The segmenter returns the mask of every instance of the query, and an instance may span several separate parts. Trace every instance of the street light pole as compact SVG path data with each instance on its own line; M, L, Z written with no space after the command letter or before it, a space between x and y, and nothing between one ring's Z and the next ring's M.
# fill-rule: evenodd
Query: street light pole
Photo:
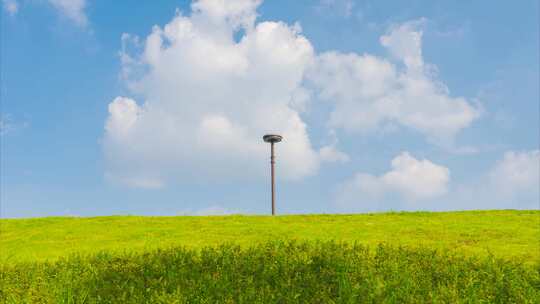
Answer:
M263 136L263 140L270 143L271 145L271 158L270 156L271 164L271 191L272 215L275 215L275 163L274 144L281 141L282 140L282 136L273 134L268 134Z
M271 142L271 189L272 209L272 215L275 215L275 165L274 146L274 142Z

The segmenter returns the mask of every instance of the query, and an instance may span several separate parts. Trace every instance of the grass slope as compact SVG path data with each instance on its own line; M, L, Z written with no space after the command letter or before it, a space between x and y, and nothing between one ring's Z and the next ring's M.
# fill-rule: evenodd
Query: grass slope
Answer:
M264 243L270 240L299 240L303 241L330 240L353 242L373 246L383 243L395 246L419 247L443 250L448 249L469 256L493 256L510 260L518 259L533 263L540 262L540 211L492 211L384 213L351 215L295 215L271 217L266 216L158 217L118 216L85 218L61 217L26 219L0 219L0 264L40 261L53 261L74 253L90 254L105 251L112 253L134 253L175 246L186 246L193 249L231 243L246 247Z

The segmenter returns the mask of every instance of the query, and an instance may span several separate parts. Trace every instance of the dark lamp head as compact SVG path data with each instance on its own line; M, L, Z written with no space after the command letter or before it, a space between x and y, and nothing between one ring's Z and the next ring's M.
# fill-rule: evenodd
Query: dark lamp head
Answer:
M266 134L268 135L264 135L263 138L264 141L270 143L274 143L281 142L283 137L279 135L275 134Z

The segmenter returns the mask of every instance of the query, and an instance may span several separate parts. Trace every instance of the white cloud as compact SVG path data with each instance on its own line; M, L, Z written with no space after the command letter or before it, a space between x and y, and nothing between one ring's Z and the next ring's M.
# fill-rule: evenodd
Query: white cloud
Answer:
M488 175L491 186L493 190L504 197L508 197L530 193L538 195L540 180L540 151L538 150L520 152L510 151L505 153L503 158L497 162L495 166L490 171Z
M404 63L402 68L385 59L367 54L360 55L355 53L345 54L333 51L319 55L308 75L308 79L318 91L317 96L321 99L331 101L335 106L330 117L329 125L333 128L342 128L350 132L369 133L395 123L415 130L427 136L431 141L441 144L451 143L455 134L470 125L480 114L480 110L472 105L470 101L462 97L451 97L448 88L436 78L434 66L425 65L421 51L422 33L420 20L407 23L394 27L379 40L389 50L393 57Z
M305 68L313 59L313 49L308 40L300 34L300 27L279 22L262 22L255 24L257 1L222 2L205 0L192 3L192 16L178 15L163 28L156 26L143 43L143 52L122 55L122 77L133 91L143 102L139 104L131 98L118 97L109 106L109 116L105 128L104 148L109 167L107 173L129 183L129 179L157 179L164 183L177 179L209 178L246 179L266 175L269 147L262 142L262 134L276 132L284 135L284 142L276 148L280 177L287 179L298 179L315 173L319 166L319 154L312 148L306 129L306 125L299 115L298 102L303 91L301 83ZM242 28L245 33L239 42L234 40L234 34ZM124 42L131 40L124 34Z
M355 4L353 0L320 0L315 8L319 13L324 14L338 14L346 18L351 17Z
M351 159L350 158L347 154L343 152L338 150L335 146L336 145L330 145L326 146L323 146L319 151L320 156L321 160L328 162L339 162L343 163L347 162Z
M219 205L213 205L208 207L197 210L185 210L181 212L179 212L179 215L196 216L219 216L228 215L241 214L243 213L238 210L231 210L223 207Z
M478 179L459 184L455 188L448 197L447 205L452 207L452 209L540 209L540 150L532 150L530 151L508 151L487 171L480 174Z
M5 116L1 116L0 119L0 136L3 136L13 131L14 126L13 125L9 119Z
M49 0L50 4L52 5L59 11L69 19L73 21L78 25L83 27L87 25L88 21L86 15L84 11L86 7L86 0Z
M88 22L87 17L84 11L87 5L86 0L47 0L51 5L63 15L74 22L78 25L84 27L86 26ZM19 2L16 0L2 0L3 6L6 11L12 16L17 15L19 8Z
M25 121L17 121L9 114L1 114L0 117L0 136L4 136L17 133L19 131L29 126L29 122Z
M358 173L351 179L343 183L339 188L336 199L336 202L343 207L347 208L369 210L378 210L381 203L388 198L395 198L406 201L407 206L399 206L400 209L409 207L409 205L414 205L414 202L439 197L447 193L450 179L450 173L449 169L443 166L435 164L427 159L418 160L412 156L407 152L403 152L394 158L391 163L392 169L384 174L379 176L363 173Z
M18 2L15 0L3 0L3 6L6 11L12 16L16 15L18 11L19 7Z
M127 175L119 177L109 172L105 172L105 177L108 181L114 184L119 184L128 186L134 188L150 189L153 190L157 189L161 189L165 186L163 182L159 177L155 177L147 175L141 176L143 175L135 175L131 176Z
M332 163L333 162L345 163L350 161L349 155L337 149L338 141L337 137L335 132L330 131L329 136L331 143L324 146L319 149L319 154L321 161L328 162Z
M321 162L348 162L349 156L336 148L337 138L333 144L315 149L311 142L306 124L301 116L313 103L312 98L332 100L333 109L327 126L333 135L336 128L367 132L401 125L420 131L433 140L444 141L471 123L479 114L465 99L450 97L447 88L435 79L421 57L421 32L413 21L393 29L380 39L406 66L403 71L390 61L372 55L344 54L332 51L317 55L297 24L289 25L282 22L256 22L259 0L245 0L232 2L201 0L192 3L192 13L188 16L178 13L167 25L154 27L144 40L128 34L122 34L121 79L130 91L130 97L118 97L110 103L103 144L108 166L107 173L110 179L133 185L163 185L176 180L250 179L267 175L268 146L260 141L263 134L276 131L284 136L284 142L277 146L278 165L281 179L296 180L316 173Z
M422 18L421 19L407 22L398 26L393 26L386 35L380 37L380 41L383 46L386 47L393 56L404 63L409 69L423 69L424 63L422 53L422 37L423 33L421 29L426 20Z
M225 208L221 206L214 205L207 208L204 208L193 213L195 214L192 215L203 216L207 216L226 215L237 214L240 212L230 210Z

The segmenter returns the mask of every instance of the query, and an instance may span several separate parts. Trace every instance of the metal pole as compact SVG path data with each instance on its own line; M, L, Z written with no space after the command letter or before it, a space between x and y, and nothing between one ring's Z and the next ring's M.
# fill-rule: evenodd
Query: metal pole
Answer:
M272 204L272 215L275 215L275 165L274 146L274 142L271 142L271 184Z
M283 138L281 135L273 134L267 134L263 136L263 140L266 142L271 144L271 188L272 210L272 215L275 215L275 162L274 147L274 143L281 142Z

